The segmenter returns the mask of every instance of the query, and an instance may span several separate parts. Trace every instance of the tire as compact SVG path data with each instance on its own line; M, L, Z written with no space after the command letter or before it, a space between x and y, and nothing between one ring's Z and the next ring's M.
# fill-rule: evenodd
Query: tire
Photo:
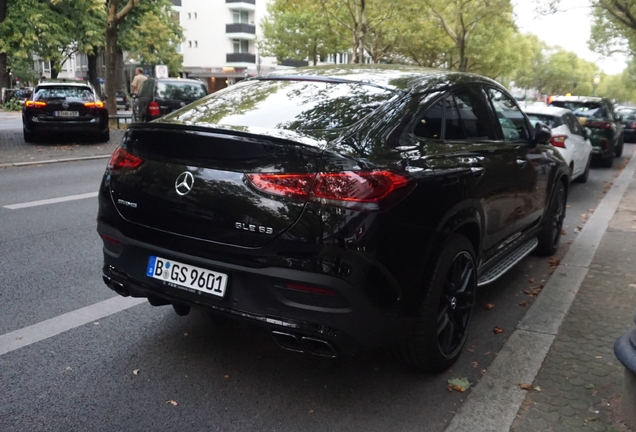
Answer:
M574 165L572 162L569 167L569 182L571 183L573 180Z
M34 134L23 129L23 137L25 142L30 143L35 143L37 140L35 134Z
M110 140L110 136L109 131L105 131L107 132L100 133L98 136L98 142L107 142Z
M591 154L590 155L587 162L586 167L583 174L582 174L574 180L575 182L580 183L586 183L589 177L589 175L591 164L592 157Z
M624 137L622 134L615 149L615 157L621 157L623 153L624 143Z
M552 256L557 250L561 235L566 210L567 196L565 187L562 181L558 181L555 192L548 210L545 217L542 228L537 237L538 241L538 245L534 252L541 256Z
M600 161L600 165L603 167L608 168L612 168L614 161L615 156L613 155L609 155L611 156L601 158Z
M471 242L463 235L453 234L446 242L440 253L428 286L426 296L420 308L414 334L393 348L394 355L411 367L431 372L441 372L453 365L460 355L467 339L470 320L474 306L477 281L477 270L475 253Z

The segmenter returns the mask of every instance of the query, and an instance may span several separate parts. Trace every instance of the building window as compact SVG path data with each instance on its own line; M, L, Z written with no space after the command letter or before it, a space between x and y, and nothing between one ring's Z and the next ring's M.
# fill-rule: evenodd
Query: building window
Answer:
M194 15L194 19L197 19L197 14L195 11Z
M198 41L194 41L195 43L195 48L199 47L198 46Z
M191 19L191 14L189 11L188 15L188 19Z
M189 48L192 48L192 41L188 41Z
M249 41L247 40L238 40L234 39L233 42L233 47L234 53L248 53L249 51Z
M182 48L181 44L176 44L176 50L179 54L180 53L182 52Z
M238 10L234 10L233 13L233 23L238 24L236 23L241 23L245 24L249 23L249 13L248 11Z

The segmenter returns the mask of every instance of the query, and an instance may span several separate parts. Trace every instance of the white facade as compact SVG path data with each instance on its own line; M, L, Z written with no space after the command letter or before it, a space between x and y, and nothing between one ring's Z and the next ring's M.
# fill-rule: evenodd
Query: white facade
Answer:
M261 37L260 22L266 14L267 0L182 0L173 7L179 15L179 21L184 30L185 41L181 44L180 51L184 59L183 66L188 76L200 78L207 82L210 91L218 90L241 79L271 70L278 66L275 58L259 56L256 39Z

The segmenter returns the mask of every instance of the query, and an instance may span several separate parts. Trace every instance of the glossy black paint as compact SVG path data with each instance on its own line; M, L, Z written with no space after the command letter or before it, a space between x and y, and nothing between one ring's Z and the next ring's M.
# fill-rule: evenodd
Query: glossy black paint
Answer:
M381 346L410 335L438 252L452 232L464 234L474 246L480 274L537 233L557 182L567 183L567 169L558 153L531 137L513 142L504 137L484 89L493 88L509 96L496 82L472 75L396 66L305 68L260 79L250 80L211 95L150 124L130 126L121 146L145 161L136 171L106 171L99 195L98 232L120 243L104 240L104 274L126 285L132 295L160 298L176 303L201 305L223 313L259 321L276 329L285 329L330 340L343 351ZM409 186L393 193L383 211L363 211L273 196L255 189L245 180L244 173L302 173L381 170L397 172L409 178ZM420 115L440 99L463 87L479 91L496 137L466 141L421 139L413 133ZM230 285L225 299L198 294L145 278L148 255L158 255L229 274ZM236 122L237 115L249 120L249 113L276 108L277 91L289 84L294 91L306 83L324 88L343 85L360 90L359 96L315 104L297 113L299 120L269 127ZM285 287L287 281L331 290L338 299L328 306L317 296L291 297ZM175 191L175 179L186 170L195 176L193 193L180 197ZM273 235L242 229L248 225L273 227ZM312 119L325 126L337 120L342 128L313 129ZM365 97L366 86L381 98ZM351 110L367 113L360 118L351 118ZM137 208L119 202L135 203Z

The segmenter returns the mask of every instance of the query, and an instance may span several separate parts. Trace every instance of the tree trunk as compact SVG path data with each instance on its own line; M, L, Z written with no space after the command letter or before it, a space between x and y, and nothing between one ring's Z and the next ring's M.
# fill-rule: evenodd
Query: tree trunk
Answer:
M51 67L51 79L56 79L58 76L60 72L61 66L61 64L53 60L50 61Z
M459 55L459 66L458 70L461 72L466 72L467 70L468 59L466 55L466 42L463 38L458 41Z
M123 52L118 46L117 51L117 58L116 69L115 84L116 90L125 90L126 83L125 79L125 75L123 55Z
M9 74L7 68L7 53L0 53L0 89L4 87L9 87ZM0 24L4 21L6 17L7 7L7 0L0 0ZM0 101L1 102L5 101Z
M118 0L110 0L107 15L107 21L105 47L106 68L105 89L107 98L106 103L107 108L110 114L117 114L115 94L116 90L116 75L117 53L117 28L116 15L118 8Z
M88 60L88 81L90 82L101 96L101 87L98 82L97 67L97 49L94 48L94 54L87 54Z

